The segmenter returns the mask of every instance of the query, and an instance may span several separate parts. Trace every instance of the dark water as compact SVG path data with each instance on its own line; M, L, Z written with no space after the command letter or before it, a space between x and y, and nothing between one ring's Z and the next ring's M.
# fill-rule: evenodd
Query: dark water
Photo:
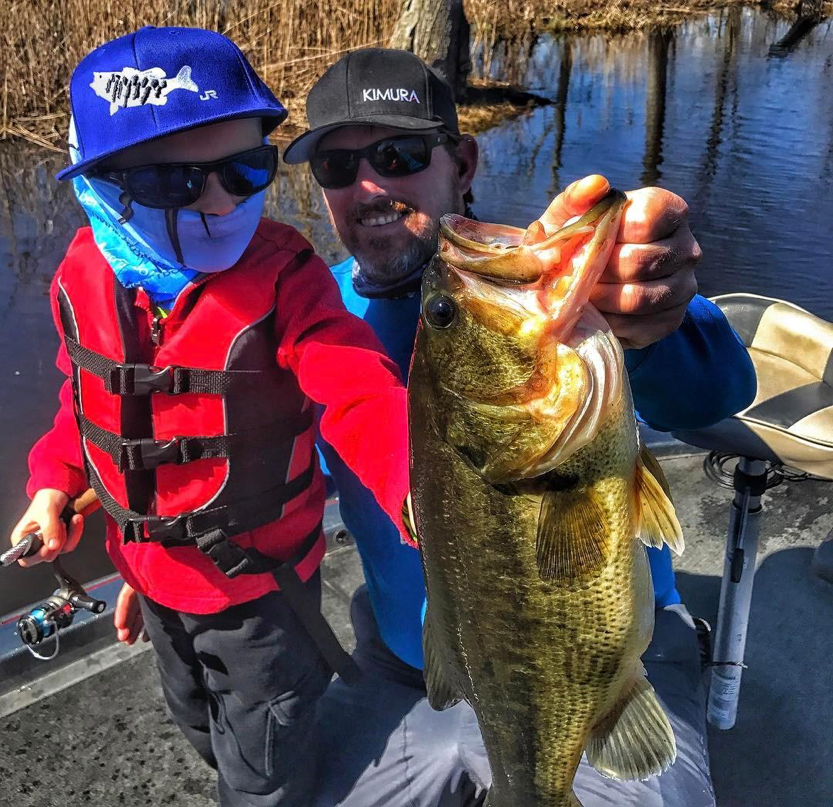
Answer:
M479 136L483 160L475 183L476 209L480 217L524 226L538 216L558 189L586 173L599 172L624 189L655 183L680 193L691 205L692 226L705 252L698 275L702 292L708 295L741 290L788 299L824 317L833 319L833 26L829 21L805 28L756 11L736 9L694 20L670 32L657 31L617 37L573 36L500 49L481 70L508 77L555 102ZM26 452L52 418L60 377L54 366L56 342L46 295L50 279L75 229L84 223L68 186L51 179L64 159L29 148L0 146L0 430L3 440L0 474L0 540L25 508ZM342 257L320 197L305 170L284 168L269 199L270 214L296 225L328 260ZM49 592L46 571L0 573L0 614ZM109 566L95 547L101 536L94 531L69 564L85 580L105 573Z

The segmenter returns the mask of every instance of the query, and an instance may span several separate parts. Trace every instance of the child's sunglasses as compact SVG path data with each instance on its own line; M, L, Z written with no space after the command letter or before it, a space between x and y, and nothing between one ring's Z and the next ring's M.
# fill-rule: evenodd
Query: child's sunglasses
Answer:
M116 171L97 172L96 176L115 183L129 195L133 201L146 207L160 209L187 207L196 202L203 192L208 176L216 171L223 188L233 196L247 197L260 192L273 182L278 168L278 149L271 145L265 145L211 162L193 163L162 163L132 167Z
M360 149L336 149L319 151L310 158L310 166L314 177L322 188L335 189L347 187L355 182L361 158L365 158L379 175L385 177L402 177L417 173L427 168L430 164L432 151L436 147L449 141L456 142L460 139L448 132L433 134L407 134L385 138Z

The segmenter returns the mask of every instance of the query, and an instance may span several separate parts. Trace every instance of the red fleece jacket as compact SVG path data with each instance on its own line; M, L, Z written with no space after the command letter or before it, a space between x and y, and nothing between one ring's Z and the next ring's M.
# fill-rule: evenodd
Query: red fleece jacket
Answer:
M304 263L291 262L278 276L274 327L278 343L276 362L294 373L304 394L325 407L320 423L321 433L372 492L405 537L401 508L408 491L407 399L396 365L386 357L371 328L344 308L336 283L324 262L312 254ZM277 587L271 575L245 575L229 580L194 547L166 549L157 544L123 545L115 523L108 517L108 550L119 571L134 588L167 607L191 613L213 613L260 596ZM75 497L88 487L69 379L60 388L60 407L51 430L36 443L28 457L31 475L27 488L30 497L41 488L55 488ZM264 527L266 539L258 540L258 529L239 537L241 545L252 545L277 558L289 557L322 516L325 500L325 483L316 462L313 484L287 510L280 522ZM277 249L309 250L307 242L289 227L262 219L254 238L261 260L265 242ZM56 328L64 338L57 308L57 289L63 273L78 266L93 245L91 228L80 229L54 278L51 297ZM146 294L137 294L139 337L151 354L150 326L153 315ZM297 569L303 580L315 573L325 550L322 541ZM63 343L57 357L58 368L69 377L72 368ZM167 334L177 327L177 304L165 324ZM214 279L209 275L201 284L183 294L197 294ZM273 527L280 524L279 537Z

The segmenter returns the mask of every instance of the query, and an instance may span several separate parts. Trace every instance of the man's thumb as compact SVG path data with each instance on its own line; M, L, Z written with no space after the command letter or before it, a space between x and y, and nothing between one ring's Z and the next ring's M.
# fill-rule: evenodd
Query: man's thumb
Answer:
M554 199L540 219L547 229L563 226L566 221L587 211L609 191L611 185L602 175L590 175L572 183Z

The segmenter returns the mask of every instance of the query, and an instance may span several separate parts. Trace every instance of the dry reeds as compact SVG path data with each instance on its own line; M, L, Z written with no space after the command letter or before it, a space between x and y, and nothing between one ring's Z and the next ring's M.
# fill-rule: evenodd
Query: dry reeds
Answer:
M16 135L47 145L63 138L66 128L68 104L68 83L73 69L83 56L103 42L146 25L192 26L220 31L234 40L278 97L290 110L297 125L303 125L303 101L310 86L340 54L355 47L386 42L398 12L399 0L343 0L338 4L312 0L173 0L157 4L139 0L4 0L0 4L0 75L2 79L2 109L1 136Z
M172 0L158 4L135 0L0 0L0 138L21 137L53 150L63 144L68 114L68 81L74 67L83 56L100 43L145 25L182 25L213 29L227 34L242 48L256 69L290 111L289 125L281 128L284 135L304 125L303 102L309 87L345 51L361 46L387 43L405 0L343 0L338 4L313 0ZM677 22L688 13L736 3L767 6L793 11L813 6L831 10L831 0L665 0L529 0L463 0L473 31L473 46L489 53L498 40L507 40L517 48L531 43L539 32L550 30L606 29L613 30L635 29L654 22Z

